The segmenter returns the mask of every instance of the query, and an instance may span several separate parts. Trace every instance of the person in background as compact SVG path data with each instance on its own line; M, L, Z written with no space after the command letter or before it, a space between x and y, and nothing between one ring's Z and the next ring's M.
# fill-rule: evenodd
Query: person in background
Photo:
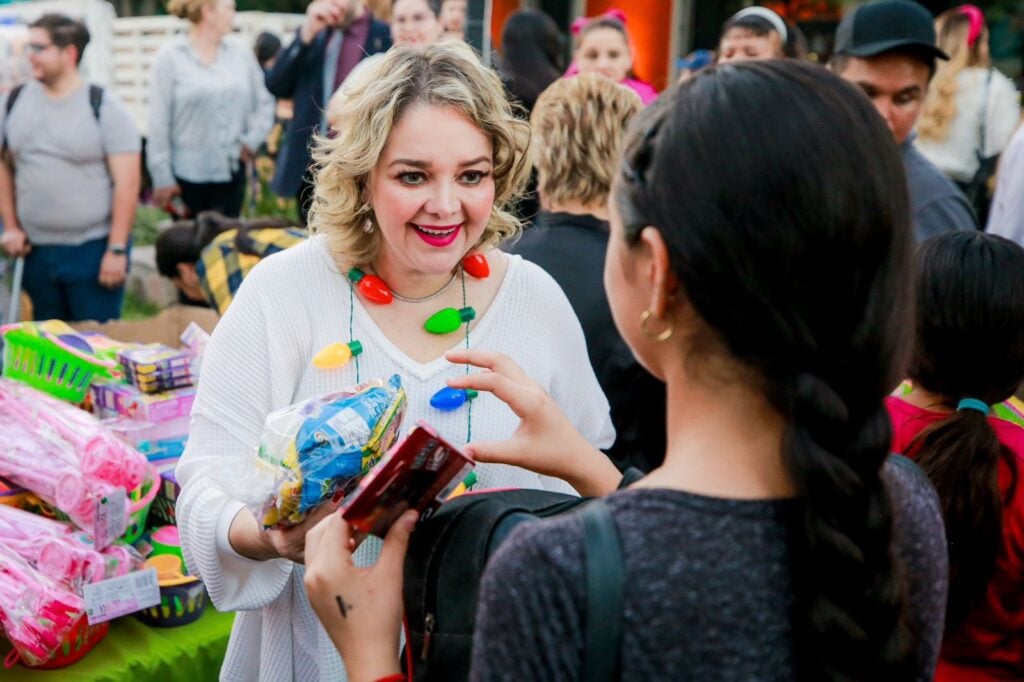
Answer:
M940 14L935 21L939 47L951 57L940 64L933 79L917 125L917 147L920 153L954 181L970 199L982 225L987 221L989 202L989 181L995 174L997 157L1007 146L1020 120L1021 110L1016 89L1008 78L992 66L989 50L988 32L982 11L974 5L964 5Z
M390 27L393 46L422 46L431 44L442 38L442 30L439 18L440 10L437 0L394 0L391 9L391 22ZM339 111L345 96L345 83L343 83L331 97L327 109L327 118L330 129L336 129L335 113ZM346 79L346 84L351 78L354 82L359 79L360 72L378 63L386 53L378 53L366 57L357 64Z
M1024 126L1020 126L1001 156L993 199L987 227L988 232L1005 237L1024 246Z
M271 188L281 197L296 197L303 225L307 217L313 186L309 170L311 159L310 144L315 133L325 134L328 129L326 114L328 101L359 61L366 56L386 51L392 44L389 26L377 20L360 0L313 0L307 7L306 18L292 43L278 54L276 61L266 74L266 87L276 98L293 100L294 112L279 152Z
M581 322L591 363L609 401L617 435L613 447L605 451L622 471L632 466L646 473L661 464L656 457L664 451L665 386L639 365L614 325L601 277L609 236L607 200L622 144L631 118L643 108L637 93L598 74L582 74L570 79L559 79L540 96L531 117L533 162L538 173L541 210L534 227L509 249L542 266L561 285Z
M871 100L889 127L902 151L910 198L915 235L918 241L942 232L977 229L977 221L972 208L963 193L938 169L917 150L913 130L923 107L936 66L936 60L947 60L949 55L937 47L932 15L921 5L910 0L878 0L858 7L844 16L836 31L835 48L829 66L837 74L860 87Z
M535 10L521 10L510 15L502 30L502 53L498 60L498 69L509 97L521 107L520 114L528 118L538 97L547 87L560 78L565 68L562 56L564 37L551 17L543 12ZM537 178L535 168L531 173L526 191L514 210L524 223L531 224L541 208L536 194Z
M443 31L446 36L461 39L465 39L465 34L467 18L467 0L441 0L441 11L440 18Z
M540 94L559 78L565 70L563 58L563 36L554 20L546 13L536 10L519 10L508 17L502 30L502 51L498 64L499 72L511 97L523 107L527 116L532 112L535 103Z
M36 319L88 320L105 321L120 317L129 257L128 250L141 182L140 135L128 110L115 93L84 81L78 67L90 37L85 25L60 14L45 14L29 26L28 56L34 79L5 95L0 103L0 132L4 138L0 171L0 217L4 223L0 245L9 257L26 257L23 286L33 303Z
M856 89L819 66L795 60L768 60L707 69L636 115L609 202L611 231L604 278L615 323L640 362L668 384L667 443L663 465L627 488L613 493L617 479L603 487L622 547L624 602L616 679L628 682L654 680L868 680L931 681L936 666L948 578L945 541L937 497L924 473L906 458L889 455L891 428L884 400L900 379L909 343L911 228L900 153L872 106ZM490 558L482 578L473 639L470 680L579 680L585 646L587 533L578 514L520 524ZM339 514L330 514L307 535L305 584L311 604L348 664L352 680L401 679L396 632L402 621L402 565L416 513L410 512L392 527L374 567L353 565L351 530ZM449 385L487 390L507 401L522 421L511 442L468 444L477 460L511 462L543 470L589 469L603 457L574 432L542 388L508 358L479 350L450 352L448 358L491 369L450 380ZM764 120L789 123L767 136Z
M1024 432L1019 425L993 416L991 406L1009 399L1024 381L1024 248L1001 237L974 232L949 233L930 238L920 245L916 265L916 344L909 369L912 391L887 401L894 428L893 451L913 457L933 482L942 506L948 544L951 578L943 644L935 680L945 682L1024 679Z
M147 138L147 164L154 186L153 202L160 207L169 208L173 197L180 196L189 215L212 209L233 218L240 214L246 189L247 167L274 124L274 101L263 85L263 73L251 50L231 35L235 14L235 0L171 0L166 4L170 13L190 22L188 34L173 38L158 51L151 70Z
M636 78L633 68L634 64L634 52L630 36L626 26L626 16L621 10L612 10L605 14L591 18L579 17L572 23L571 30L575 40L573 62L565 76L570 77L578 73L599 73L634 90L640 97L645 106L657 98L657 93L652 86Z
M274 34L267 32L262 32L258 35L254 45L254 55L259 65L264 72L272 66L280 49L282 44L279 38Z
M751 6L739 11L726 22L723 27L718 50L718 63L790 57L788 58L805 59L807 52L806 41L801 31L794 25L788 22L771 9L760 6Z
M245 220L231 219L212 211L200 213L194 220L177 221L160 233L155 248L157 271L174 284L179 294L179 302L190 305L212 306L223 316L244 279L261 259L302 242L306 237L305 232L293 226L292 221L282 218L265 218Z

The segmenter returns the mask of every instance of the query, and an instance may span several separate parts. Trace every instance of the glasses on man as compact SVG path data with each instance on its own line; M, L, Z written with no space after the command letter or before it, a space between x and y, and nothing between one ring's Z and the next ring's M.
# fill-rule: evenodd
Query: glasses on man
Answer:
M50 48L56 46L52 43L46 44L29 42L25 47L28 53L33 54L39 54Z

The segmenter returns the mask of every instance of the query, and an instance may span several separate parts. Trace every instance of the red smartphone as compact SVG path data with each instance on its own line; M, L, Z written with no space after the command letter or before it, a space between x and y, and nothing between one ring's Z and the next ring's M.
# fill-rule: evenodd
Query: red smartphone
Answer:
M446 441L424 422L419 422L412 432L401 442L393 447L370 471L342 505L342 517L357 530L383 538L394 521L409 509L418 510L421 519L428 518L466 477L476 464L473 460Z

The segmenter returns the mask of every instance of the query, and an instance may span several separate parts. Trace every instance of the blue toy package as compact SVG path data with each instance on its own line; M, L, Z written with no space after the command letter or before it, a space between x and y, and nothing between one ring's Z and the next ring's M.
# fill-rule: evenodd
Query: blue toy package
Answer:
M352 388L313 398L272 413L266 419L253 469L245 475L235 478L238 498L246 503L266 528L296 525L319 506L349 492L390 447L396 438L405 412L406 397L398 374L386 380L377 379Z

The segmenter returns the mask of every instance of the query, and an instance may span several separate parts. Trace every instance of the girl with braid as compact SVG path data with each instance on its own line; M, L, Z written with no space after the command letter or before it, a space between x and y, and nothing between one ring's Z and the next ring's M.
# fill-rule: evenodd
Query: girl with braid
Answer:
M888 404L894 427L894 450L913 456L932 481L941 501L948 541L951 575L945 633L936 681L1024 679L1024 482L1019 481L1024 467L1024 428L991 415L991 405L1007 400L1024 381L1024 249L1007 239L982 233L958 232L931 238L919 247L916 272L916 319L917 341L910 372L913 389L901 398L890 398Z
M507 402L522 421L509 441L469 443L478 461L501 461L572 477L591 471L591 488L604 490L622 544L625 581L619 680L932 680L938 655L948 578L945 540L937 497L924 474L906 458L890 456L891 428L884 400L901 378L910 343L906 329L912 235L901 157L890 133L863 94L823 69L794 61L775 60L713 67L666 93L635 118L611 191L609 240L604 279L615 324L641 364L667 384L667 444L660 467L618 491L619 479L598 466L602 456L572 428L540 387L506 357L476 350L450 353L448 358L490 370L451 380L449 385L489 391ZM520 525L498 549L483 575L472 654L473 680L580 680L587 612L583 522L576 514ZM349 560L350 531L339 515L331 515L309 533L306 584L313 606L357 679L375 680L398 674L397 642L403 554L414 520L405 516L393 529L375 566L356 569Z

